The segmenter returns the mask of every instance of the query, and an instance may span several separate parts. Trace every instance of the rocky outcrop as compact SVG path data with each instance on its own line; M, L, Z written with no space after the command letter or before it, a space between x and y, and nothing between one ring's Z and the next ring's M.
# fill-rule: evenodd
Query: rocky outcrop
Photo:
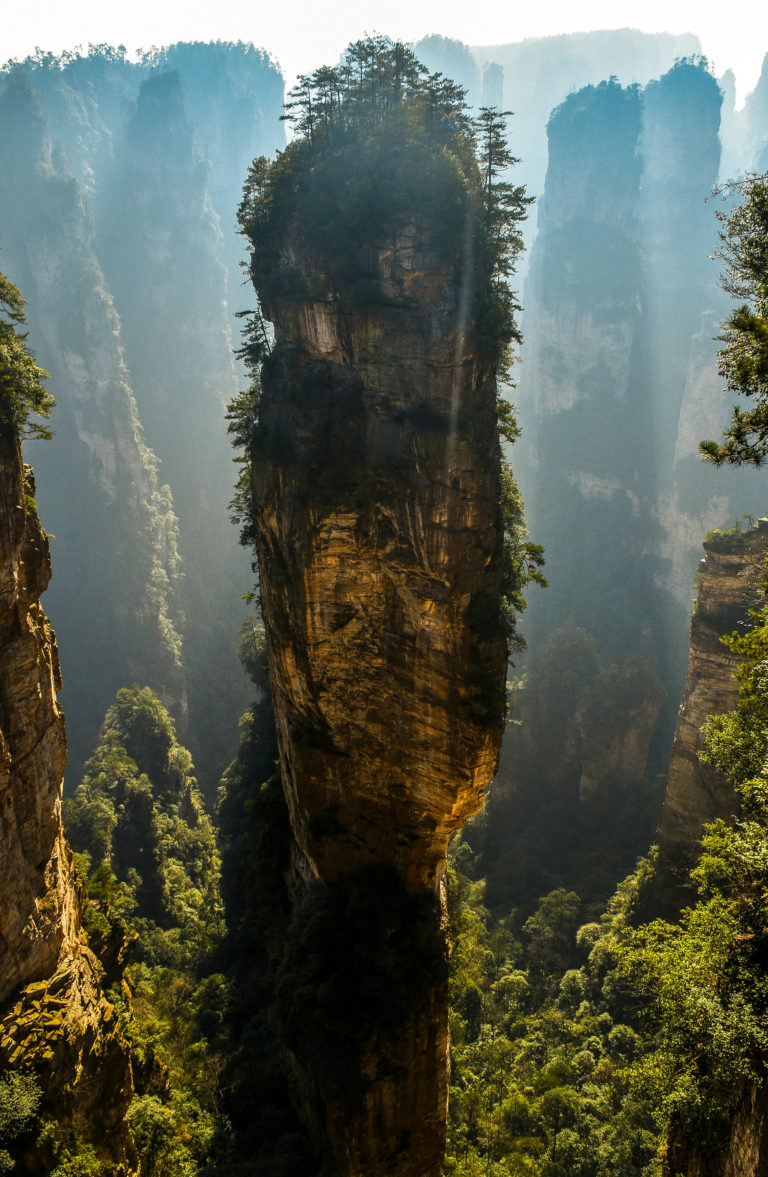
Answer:
M128 1050L118 1029L115 1011L103 996L100 985L101 967L83 942L80 921L83 898L74 877L71 853L65 841L60 816L61 790L66 754L64 718L55 697L61 684L55 637L39 601L51 575L48 543L36 515L32 472L23 473L20 447L14 431L4 427L0 445L0 875L3 899L0 905L0 1071L34 1071L44 1092L43 1113L57 1122L55 1130L38 1152L26 1153L21 1171L40 1175L50 1171L52 1144L69 1144L78 1138L91 1141L102 1159L113 1163L115 1173L136 1172L135 1151L124 1117L133 1091Z
M768 535L768 519L762 519L750 530L715 533L704 543L705 556L699 566L697 599L691 623L688 673L672 749L663 808L656 834L660 850L658 868L647 901L652 911L669 910L673 914L691 895L684 882L699 850L703 826L717 818L730 818L740 807L734 790L714 767L700 763L699 754L702 748L701 727L708 716L733 710L738 698L738 683L734 676L739 660L719 639L749 624L749 612L761 603Z
M684 1174L688 1177L761 1177L768 1166L768 1101L764 1089L749 1086L744 1093L732 1121L728 1144L718 1156L704 1155L696 1146L689 1143L673 1143L665 1156L663 1170L664 1177L674 1177L678 1174Z
M320 1138L330 1141L334 1174L438 1174L443 1151L447 1089L447 1000L438 901L449 837L478 807L496 768L504 704L506 644L499 616L501 543L494 373L462 321L460 260L447 260L432 244L433 228L424 217L400 228L358 262L365 272L366 300L326 278L295 223L280 246L281 290L306 289L305 275L313 274L314 294L298 297L270 292L261 300L278 342L262 373L263 390L252 464L261 589L282 774L294 838L294 866L305 896L293 914L293 937L318 927L313 904L336 911L351 930L341 951L364 970L353 988L378 995L365 999L372 1026L339 1083L329 1087L327 1059L297 1060L304 1104ZM353 945L378 925L366 966ZM355 1017L352 997L347 1012L335 1025L343 1037ZM328 1014L327 1054L334 1054L333 1015ZM313 985L333 984L318 970ZM388 982L378 965L395 972Z
M455 358L460 277L430 254L426 226L414 226L382 250L374 269L385 310L357 311L336 292L314 302L267 304L280 344L265 370L259 433L268 450L253 462L262 595L284 782L296 837L309 874L329 879L368 863L392 863L411 892L435 889L442 875L448 838L479 806L497 764L506 641L493 612L499 594L500 544L497 465L487 457L496 449L493 376L467 351Z

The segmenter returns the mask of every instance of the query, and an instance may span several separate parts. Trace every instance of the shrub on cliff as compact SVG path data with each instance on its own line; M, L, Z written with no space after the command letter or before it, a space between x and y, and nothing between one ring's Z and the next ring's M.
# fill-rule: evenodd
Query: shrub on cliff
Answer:
M514 316L518 304L506 284L523 242L519 227L531 198L507 180L507 169L516 161L505 144L504 113L485 108L474 123L468 113L463 89L440 74L430 74L405 45L377 37L351 44L338 68L324 67L302 78L291 92L285 117L293 123L296 137L273 161L257 158L249 170L239 211L240 228L251 244L253 265L265 296L304 297L330 283L354 303L381 302L381 294L372 278L368 255L382 246L391 234L423 220L431 235L431 248L448 260L463 250L465 264L456 278L468 299L473 328L483 350L496 361L519 335ZM276 247L289 228L298 228L318 263L313 274L286 269ZM264 340L260 337L245 341L253 361L264 357Z
M27 334L16 329L25 323L24 300L16 286L0 272L0 425L7 426L13 424L24 437L50 438L51 434L38 422L30 421L31 416L49 417L54 403L53 399L42 384L49 374L36 364L26 347Z
M727 292L743 300L726 321L722 338L725 345L720 352L719 373L726 379L728 391L753 400L750 408L733 407L730 425L720 443L712 440L701 442L701 455L717 464L762 465L768 453L768 173L761 175L750 175L738 184L727 186L726 191L738 191L744 199L730 214L717 213L724 227L720 234L721 247L717 255L726 263L722 285Z

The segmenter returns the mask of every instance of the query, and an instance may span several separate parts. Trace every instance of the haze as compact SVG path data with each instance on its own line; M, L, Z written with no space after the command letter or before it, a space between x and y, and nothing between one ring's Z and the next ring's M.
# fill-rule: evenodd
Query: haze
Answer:
M246 5L240 0L223 0L215 5L188 5L176 0L160 4L142 0L128 6L105 5L98 0L79 0L64 6L56 0L31 0L23 6L14 6L5 16L0 53L3 59L26 56L38 47L56 52L90 43L123 44L130 50L186 40L246 40L266 49L279 61L287 79L337 57L349 41L374 30L409 41L436 32L474 44L501 44L533 37L588 30L630 27L647 32L696 33L718 76L732 68L737 76L739 102L754 87L768 43L768 7L755 6L748 19L730 20L724 5L693 0L647 0L646 4L588 0L579 4L546 2L535 5L501 5L493 0L482 0L472 5L425 0L415 6L411 0L369 0L364 6L353 0L340 0L320 13L319 5L304 0L288 5L266 6Z

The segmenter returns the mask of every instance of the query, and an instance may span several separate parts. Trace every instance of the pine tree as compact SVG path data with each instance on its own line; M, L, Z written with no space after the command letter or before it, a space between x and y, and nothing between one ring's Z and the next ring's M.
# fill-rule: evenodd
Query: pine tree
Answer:
M721 283L727 292L744 300L732 313L724 325L718 371L726 379L728 391L752 399L754 407L744 409L734 406L729 427L720 442L709 440L700 443L700 455L718 465L727 464L761 466L768 455L768 173L761 176L751 175L725 191L739 190L745 200L729 214L717 213L724 226L720 233L721 246L716 255L726 263Z

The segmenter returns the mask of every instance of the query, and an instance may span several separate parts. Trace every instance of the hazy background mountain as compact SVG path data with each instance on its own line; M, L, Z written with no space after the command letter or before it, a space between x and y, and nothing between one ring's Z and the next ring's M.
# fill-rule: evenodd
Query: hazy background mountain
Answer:
M283 144L281 75L265 54L243 44L176 45L131 63L122 51L100 46L86 57L43 55L7 70L0 81L1 118L0 242L3 268L25 293L39 360L50 370L57 403L53 442L29 450L37 468L40 509L54 536L55 575L48 599L62 649L73 781L92 745L111 692L133 681L151 685L170 706L193 750L202 780L210 787L233 751L237 719L248 697L236 654L243 595L250 589L249 565L227 516L234 478L224 416L226 403L240 386L231 349L239 337L233 313L246 305L239 268L243 248L235 232L235 213L249 159Z

